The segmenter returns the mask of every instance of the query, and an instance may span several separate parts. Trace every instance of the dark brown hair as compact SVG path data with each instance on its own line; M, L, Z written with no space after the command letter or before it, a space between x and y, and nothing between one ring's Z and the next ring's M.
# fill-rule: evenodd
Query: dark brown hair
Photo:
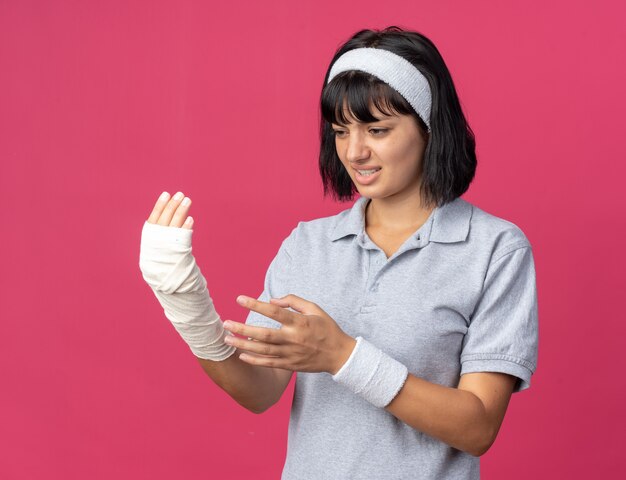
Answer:
M330 195L339 201L351 200L357 189L336 153L335 138L331 124L345 125L347 121L342 108L345 102L351 114L360 122L373 122L377 120L369 109L371 104L385 114L409 114L415 118L427 140L423 163L421 196L424 205L441 205L453 200L466 192L474 177L477 164L474 135L465 118L449 71L435 45L421 33L403 30L395 25L381 30L360 30L336 51L326 73L320 101L321 112L319 168L324 188L324 196ZM373 75L355 70L340 73L327 85L328 75L333 64L344 52L361 47L369 47L385 49L402 56L410 62L425 76L431 89L432 101L430 121L431 130L426 137L426 125L409 104L400 94Z

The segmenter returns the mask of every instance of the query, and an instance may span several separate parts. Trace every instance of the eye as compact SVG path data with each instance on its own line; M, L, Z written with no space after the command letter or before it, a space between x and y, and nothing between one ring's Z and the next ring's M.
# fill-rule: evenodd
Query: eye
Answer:
M369 130L376 136L380 136L387 132L388 130L389 129L381 128L373 128Z
M346 132L341 130L337 130L333 129L333 134L337 137L342 138Z

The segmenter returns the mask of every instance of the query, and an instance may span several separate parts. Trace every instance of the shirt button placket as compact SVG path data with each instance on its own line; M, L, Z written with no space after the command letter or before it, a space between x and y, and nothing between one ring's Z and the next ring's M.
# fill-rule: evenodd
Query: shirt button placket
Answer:
M374 279L370 289L373 292L377 292L380 280L380 272L384 266L385 261L384 261L382 256L385 254L381 251L377 250L372 253L376 256L373 262L374 265L372 278Z
M383 253L378 250L370 250L369 261L368 283L367 290L365 297L365 301L360 310L361 313L365 314L374 312L375 308L376 308L375 295L378 289L378 275L383 263L379 255Z

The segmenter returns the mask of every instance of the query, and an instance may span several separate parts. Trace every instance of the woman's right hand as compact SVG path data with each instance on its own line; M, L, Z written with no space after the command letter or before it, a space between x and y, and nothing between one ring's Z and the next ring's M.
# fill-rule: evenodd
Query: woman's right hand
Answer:
M188 229L192 229L193 225L193 218L188 214L191 204L191 199L184 196L183 192L177 192L171 199L168 192L163 192L156 202L147 222L164 226L170 226Z

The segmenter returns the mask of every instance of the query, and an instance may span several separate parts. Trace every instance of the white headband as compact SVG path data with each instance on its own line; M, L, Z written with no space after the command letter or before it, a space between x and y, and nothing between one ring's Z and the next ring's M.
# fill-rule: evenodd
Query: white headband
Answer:
M339 73L351 70L359 70L373 75L389 85L405 98L424 122L430 132L430 117L432 98L428 82L422 73L406 59L390 51L377 48L364 47L351 50L340 56L333 65L329 73L328 84Z

